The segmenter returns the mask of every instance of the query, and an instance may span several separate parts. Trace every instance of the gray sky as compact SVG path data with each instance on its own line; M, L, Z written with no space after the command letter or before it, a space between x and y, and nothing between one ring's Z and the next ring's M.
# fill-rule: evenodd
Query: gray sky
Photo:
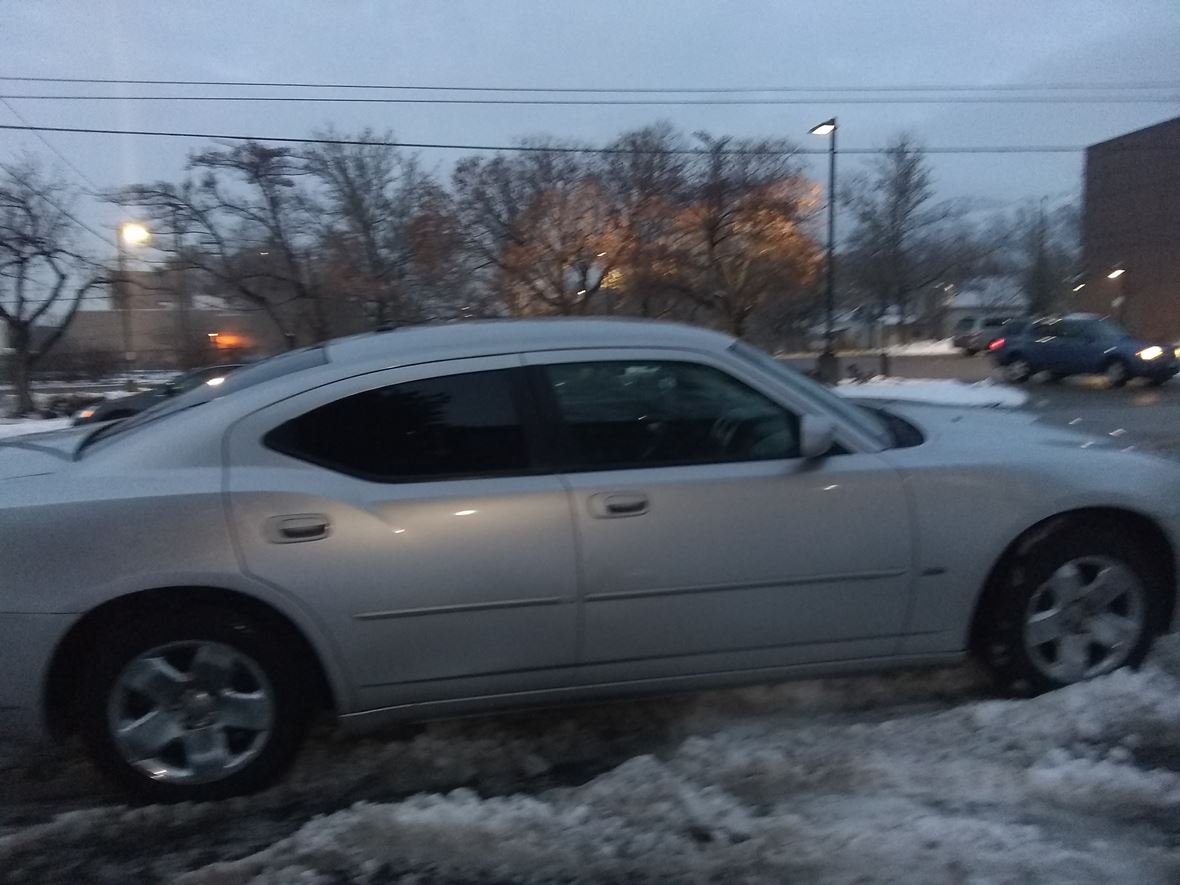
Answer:
M0 75L25 75L509 86L686 87L939 85L1180 80L1180 11L1175 0L875 0L792 3L785 0L554 0L411 2L364 0L204 0L197 2L36 2L0 0ZM225 132L301 136L330 122L343 131L391 129L403 141L505 143L539 132L603 143L622 130L665 118L683 129L749 136L785 136L811 148L824 143L806 134L811 124L838 113L842 146L880 146L892 133L908 128L929 146L1091 143L1180 114L1180 103L1112 105L895 105L839 104L724 107L588 107L332 105L23 101L16 107L35 124ZM1046 195L1058 199L1079 191L1080 155L995 155L935 157L937 181L944 196L971 196L997 206ZM147 138L51 134L46 137L91 179L104 186L179 176L186 152L201 143ZM59 163L31 134L0 131L0 161L25 148ZM99 87L0 83L0 93L85 92ZM86 220L109 227L118 219L114 207L80 206ZM445 171L458 154L429 151L422 157ZM860 162L849 156L840 168L853 171ZM107 87L135 95L146 87ZM0 122L17 122L1 104Z

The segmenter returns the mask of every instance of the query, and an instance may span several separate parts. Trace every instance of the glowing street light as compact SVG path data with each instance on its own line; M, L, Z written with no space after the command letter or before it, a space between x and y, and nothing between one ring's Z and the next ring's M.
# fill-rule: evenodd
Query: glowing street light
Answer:
M1112 270L1107 276L1110 279L1117 279L1125 273L1125 269L1120 267Z
M147 227L140 223L136 222L125 222L119 226L119 237L121 245L130 246L139 246L146 245L151 240L151 234Z

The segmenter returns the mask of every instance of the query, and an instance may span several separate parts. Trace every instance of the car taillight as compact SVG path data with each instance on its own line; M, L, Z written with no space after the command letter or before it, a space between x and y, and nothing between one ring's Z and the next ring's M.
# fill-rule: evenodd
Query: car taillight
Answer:
M989 343L987 347L988 351L994 351L998 349L1003 346L1005 342L1005 338L1001 337L994 340Z

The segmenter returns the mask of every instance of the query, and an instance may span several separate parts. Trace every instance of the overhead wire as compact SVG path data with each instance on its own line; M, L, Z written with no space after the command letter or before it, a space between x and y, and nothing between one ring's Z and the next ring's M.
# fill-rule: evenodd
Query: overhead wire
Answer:
M64 133L195 139L215 141L248 141L303 144L322 144L352 146L380 146L422 149L511 152L614 154L670 153L680 155L706 155L712 152L702 149L677 149L671 150L618 147L597 148L572 145L496 144L392 141L373 139L280 136L272 135L161 130L121 129L96 127L36 126L0 124L0 130L53 132ZM1085 150L1087 146L1065 145L996 145L992 146L966 146L922 147L922 153L941 154L1077 153ZM826 148L804 148L751 150L722 148L719 152L727 154L776 155L827 155ZM840 149L840 154L873 155L886 153L889 149L878 147L849 147Z
M803 86L605 87L507 86L423 84L391 84L196 79L69 77L0 75L0 82L15 82L106 85L308 89L388 91L567 94L678 94L709 93L726 94L791 93L836 94L840 93L997 92L1060 91L1136 91L1162 89L1180 89L1180 81L1157 81L1118 83L1088 82L980 84L881 84L846 86Z
M585 98L486 98L460 97L432 98L373 96L303 96L188 95L14 94L0 95L0 99L17 101L172 102L297 103L425 105L560 106L778 106L829 105L1018 104L1161 104L1180 103L1180 93L1162 95L1124 96L974 96L897 98L893 97L861 97L843 98L817 97L649 99Z

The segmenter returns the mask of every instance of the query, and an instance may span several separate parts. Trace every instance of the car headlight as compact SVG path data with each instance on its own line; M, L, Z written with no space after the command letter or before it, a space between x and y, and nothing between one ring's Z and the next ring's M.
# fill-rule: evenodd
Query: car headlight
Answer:
M1163 355L1163 349L1158 346L1150 346L1138 352L1137 355L1142 359L1146 361L1154 360Z
M76 414L76 419L83 420L90 419L95 414L96 408L87 408L80 411Z
M1176 359L1180 359L1180 346L1177 346L1174 350L1174 356Z

